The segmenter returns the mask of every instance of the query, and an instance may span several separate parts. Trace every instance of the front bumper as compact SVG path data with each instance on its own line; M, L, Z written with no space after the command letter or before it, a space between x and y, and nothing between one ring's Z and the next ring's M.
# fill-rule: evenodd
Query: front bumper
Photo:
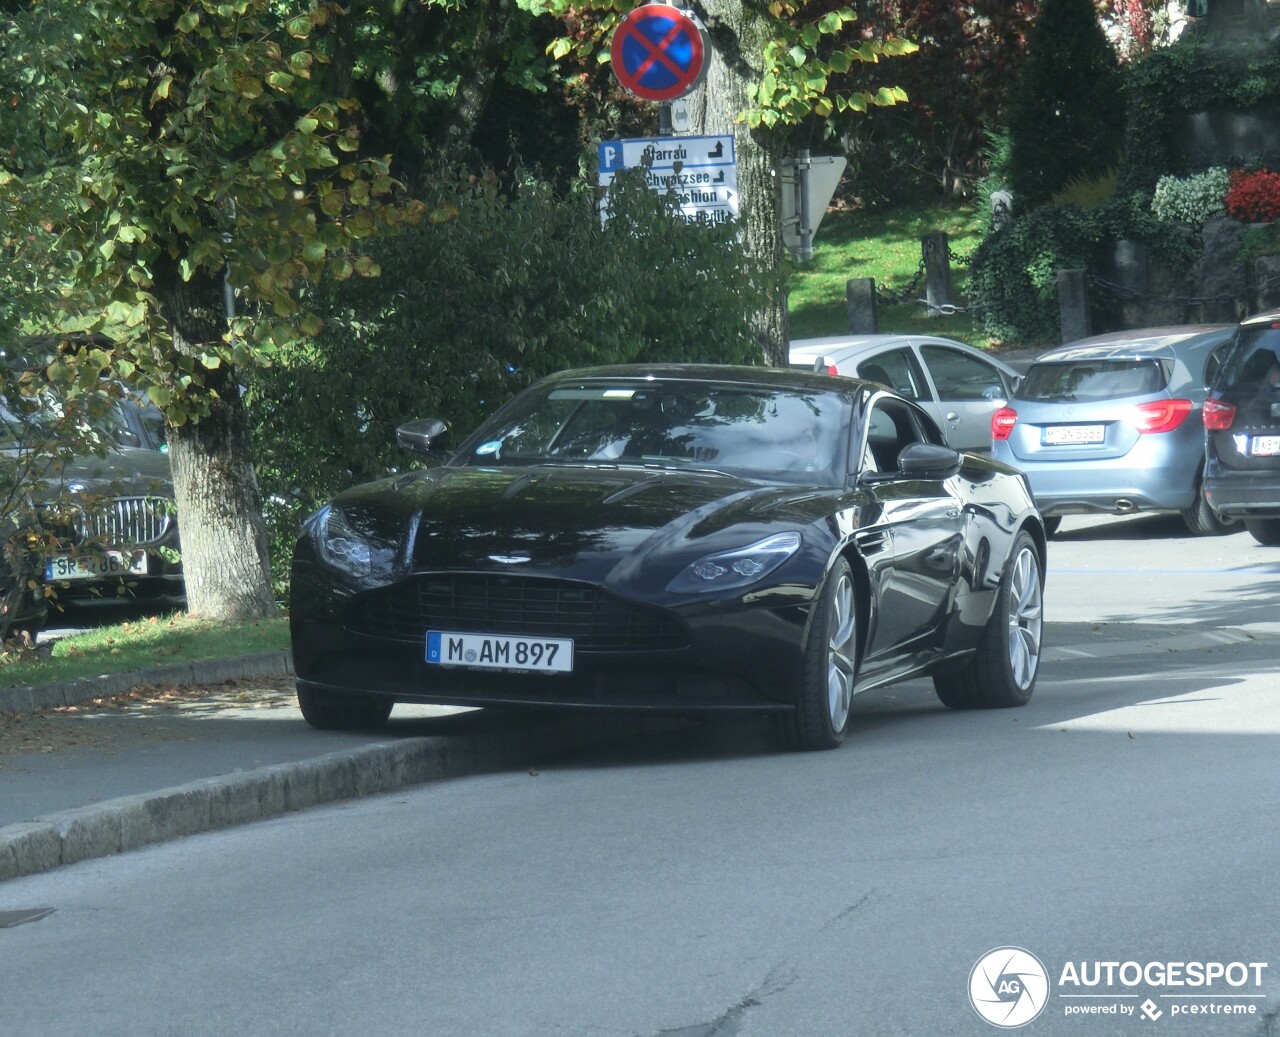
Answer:
M415 641L381 636L351 621L361 596L344 593L318 565L295 565L292 586L291 633L295 673L300 687L333 692L385 696L395 701L468 706L562 706L664 711L759 711L791 708L799 689L807 604L789 603L769 607L710 602L668 613L685 632L680 646L640 651L576 650L572 674L536 674L427 665L425 628ZM476 633L499 632L476 625Z

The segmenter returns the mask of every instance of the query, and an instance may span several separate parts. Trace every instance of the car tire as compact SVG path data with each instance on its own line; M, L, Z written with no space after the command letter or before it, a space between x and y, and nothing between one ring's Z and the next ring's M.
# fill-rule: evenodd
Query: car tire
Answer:
M1043 576L1040 556L1033 538L1025 531L1020 531L1015 539L996 597L995 606L974 654L960 665L934 673L933 680L936 694L944 705L953 709L1004 708L1026 705L1032 695L1040 662L1043 620Z
M371 730L382 727L389 717L394 702L389 698L360 695L339 694L298 686L297 698L302 715L309 725L320 730Z
M1188 530L1195 536L1216 536L1235 532L1239 527L1238 520L1221 518L1208 504L1199 485L1197 485L1196 503L1191 507L1180 512L1182 519Z
M1245 519L1244 524L1246 529L1261 546L1280 546L1280 519Z
M807 751L833 749L840 745L846 736L857 671L857 586L849 561L840 557L827 575L812 609L802 666L800 694L788 727L792 747Z
M1046 539L1052 539L1056 534L1061 526L1062 518L1061 516L1042 517Z

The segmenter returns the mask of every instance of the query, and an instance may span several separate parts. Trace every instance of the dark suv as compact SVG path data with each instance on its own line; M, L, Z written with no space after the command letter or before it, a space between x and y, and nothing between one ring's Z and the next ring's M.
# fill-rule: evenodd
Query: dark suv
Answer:
M1280 310L1248 318L1239 326L1232 346L1204 404L1203 419L1206 432L1205 496L1211 508L1222 517L1242 519L1253 537L1263 545L1280 545Z

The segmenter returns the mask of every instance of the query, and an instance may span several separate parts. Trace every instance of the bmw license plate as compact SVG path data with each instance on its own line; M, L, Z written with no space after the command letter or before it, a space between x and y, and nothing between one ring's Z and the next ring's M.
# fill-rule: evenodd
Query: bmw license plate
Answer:
M109 551L102 554L84 555L60 555L47 559L45 577L50 580L79 580L118 576L146 575L148 571L147 556L144 550L129 551Z
M573 639L541 638L442 631L428 631L426 643L426 663L432 665L554 673L573 672Z
M1274 456L1280 453L1280 436L1254 436L1251 443L1251 456Z
M1104 442L1104 426L1100 424L1093 425L1071 425L1049 426L1043 429L1043 444L1048 445L1089 444Z

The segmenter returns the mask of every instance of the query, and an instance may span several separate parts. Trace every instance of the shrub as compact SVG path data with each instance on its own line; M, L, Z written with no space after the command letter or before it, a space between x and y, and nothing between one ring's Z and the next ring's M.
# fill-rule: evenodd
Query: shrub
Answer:
M405 420L439 416L459 438L513 394L544 374L572 366L637 361L763 362L762 352L750 336L750 318L760 305L763 280L746 257L733 227L692 227L675 214L672 201L650 191L637 176L620 176L611 193L614 215L603 227L590 191L558 195L546 184L528 178L513 184L493 176L460 179L442 173L437 196L426 200L442 217L374 245L381 276L329 282L319 289L327 326L315 341L303 341L282 352L271 367L256 373L247 398L278 586L286 580L298 521L339 489L382 476L412 462L396 447L394 429Z
M1082 209L1089 210L1097 209L1115 196L1119 177L1118 170L1113 167L1101 174L1081 176L1072 180L1053 196L1052 201L1060 205L1074 205Z
M1265 169L1254 172L1246 172L1242 170L1233 170L1230 175L1230 188L1226 195L1225 202L1226 211L1234 218L1246 222L1270 222L1280 217L1280 173Z
M1230 187L1227 170L1222 167L1215 167L1188 177L1164 176L1157 182L1150 209L1157 219L1165 222L1182 223L1200 227L1211 218L1225 214L1224 200Z
M1095 216L1075 206L1048 205L1021 215L1003 229L987 237L972 256L969 271L970 307L978 311L986 333L997 341L1029 346L1058 342L1060 325L1057 288L1058 270L1093 266L1100 236Z
M1115 163L1120 153L1123 134L1121 75L1117 57L1098 22L1091 0L1046 0L1028 38L1027 52L1011 95L1007 121L1012 143L1011 158L1012 189L1020 211L1047 202L1072 180L1100 175Z

